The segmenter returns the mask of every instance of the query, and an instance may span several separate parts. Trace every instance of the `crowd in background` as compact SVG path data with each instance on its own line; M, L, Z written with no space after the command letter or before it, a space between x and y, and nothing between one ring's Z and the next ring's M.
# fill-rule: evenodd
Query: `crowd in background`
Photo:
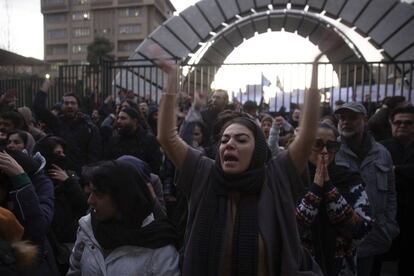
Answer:
M253 101L229 103L227 91L217 90L210 93L194 91L189 95L181 93L170 83L160 105L125 90L107 98L102 104L84 113L81 99L74 93L65 94L60 102L49 109L46 104L51 82L46 80L35 96L32 107L19 107L4 93L0 99L0 275L294 275L292 270L307 271L313 275L380 275L381 263L387 260L398 261L400 274L408 268L408 254L412 246L410 217L412 210L410 199L413 194L414 166L414 109L403 96L387 97L379 104L338 101L334 107L322 103L319 118L315 107L292 105L291 111L266 112L266 105L259 106ZM172 66L161 63L161 68L171 75ZM315 94L310 101L320 102Z

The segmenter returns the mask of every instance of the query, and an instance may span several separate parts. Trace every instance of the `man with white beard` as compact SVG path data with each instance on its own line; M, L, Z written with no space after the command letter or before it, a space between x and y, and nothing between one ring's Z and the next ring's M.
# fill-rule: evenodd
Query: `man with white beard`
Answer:
M396 209L397 211L396 199L395 180L391 155L385 147L375 141L373 137L368 133L366 125L367 119L367 113L365 107L360 103L351 102L346 103L335 111L339 122L338 129L341 135L342 146L336 156L336 164L348 167L352 170L360 172L363 179L373 213L374 217L374 222L372 230L358 247L357 252L358 259L357 263L358 267L358 275L369 276L373 268L374 260L377 255L377 262L380 254L387 252L393 240L397 235L399 231L398 225L396 219Z

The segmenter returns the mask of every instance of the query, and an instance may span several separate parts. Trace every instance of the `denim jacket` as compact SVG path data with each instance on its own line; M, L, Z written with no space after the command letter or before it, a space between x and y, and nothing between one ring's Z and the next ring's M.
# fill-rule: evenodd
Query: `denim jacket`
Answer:
M136 276L157 275L180 276L179 265L179 255L175 248L171 245L156 249L147 248L135 246L122 246L115 249L105 256L102 248L94 237L92 229L90 213L80 219L77 239L70 258L70 268L67 275L101 276L110 276L114 275L125 276Z
M399 228L396 219L397 206L396 201L396 197L395 180L391 155L385 147L375 141L372 137L368 137L372 146L366 157L362 160L352 151L345 141L343 141L340 149L336 156L336 164L348 167L354 171L359 171L366 186L365 188L371 205L374 221L372 230L367 236L357 250L358 257L366 257L380 254L386 252L391 245L392 241L399 233Z

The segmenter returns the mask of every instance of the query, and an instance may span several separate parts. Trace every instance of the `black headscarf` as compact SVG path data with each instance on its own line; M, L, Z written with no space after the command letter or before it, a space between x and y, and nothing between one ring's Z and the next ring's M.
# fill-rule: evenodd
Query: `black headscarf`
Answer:
M150 248L159 248L170 244L175 246L177 241L176 229L168 222L166 218L158 218L142 228L143 221L154 211L154 202L146 183L135 169L129 163L122 161L116 161L109 164L103 165L102 168L96 170L92 177L92 181L96 189L111 196L115 205L121 211L121 218L102 221L97 220L93 212L92 215L92 227L95 238L103 248L110 250L126 245L132 245Z
M232 275L256 275L258 270L258 237L259 233L257 212L259 195L265 178L265 164L270 156L265 138L259 126L249 118L236 118L227 123L222 129L222 133L230 124L240 124L252 131L255 139L255 147L249 168L245 172L238 174L227 174L222 170L218 154L213 169L207 194L200 206L199 221L195 228L193 235L196 235L194 249L198 254L194 258L193 268L197 275L218 275L220 271L221 259L226 242L224 241L226 225L229 219L227 215L228 202L231 192L237 192L241 195L235 219L232 246Z
M70 170L74 171L79 172L78 165L74 164L71 159L66 156L62 156L54 153L54 151L57 146L61 146L65 153L67 149L67 144L65 140L59 137L55 136L46 136L37 142L34 148L34 152L39 152L46 159L46 163L45 170L47 173L50 169L54 169L53 164L58 166L64 170Z

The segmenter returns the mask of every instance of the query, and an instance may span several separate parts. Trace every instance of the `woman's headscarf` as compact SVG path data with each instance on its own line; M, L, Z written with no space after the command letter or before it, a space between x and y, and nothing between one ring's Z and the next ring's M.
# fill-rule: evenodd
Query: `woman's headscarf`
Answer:
M92 176L92 182L97 190L110 195L116 207L121 212L121 219L114 218L104 221L98 221L92 212L92 226L95 237L101 246L106 249L114 249L121 246L128 245L132 245L150 248L159 248L170 244L175 245L177 240L175 228L165 220L159 219L151 221L148 225L144 223L149 217L153 217L154 205L154 201L144 180L132 165L124 161L113 161L115 162L105 163L99 168L95 170Z
M221 130L221 135L227 127L233 124L243 125L253 133L255 140L255 146L249 167L246 171L239 174L227 174L221 169L220 154L217 155L207 194L200 206L199 223L195 227L193 234L195 237L194 250L199 253L194 259L194 268L198 275L219 275L221 257L224 250L231 250L233 275L256 275L258 268L258 237L259 233L257 212L258 200L265 178L265 165L271 156L263 133L258 125L249 118L242 117L230 120ZM228 201L234 191L240 195L232 237L232 249L223 247L227 242L223 239L227 236L225 230L229 220L228 213Z

